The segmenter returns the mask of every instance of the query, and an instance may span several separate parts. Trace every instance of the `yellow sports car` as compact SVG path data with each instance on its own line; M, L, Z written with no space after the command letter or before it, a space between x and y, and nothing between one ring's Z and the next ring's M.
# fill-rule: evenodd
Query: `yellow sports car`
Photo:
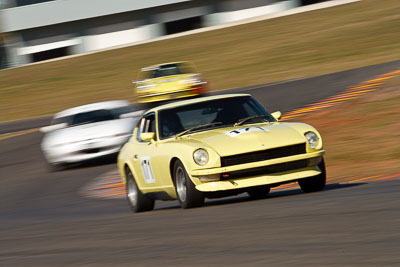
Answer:
M141 70L137 81L135 81L136 87L135 86L136 92L138 98L138 102L144 103L164 101L195 96L205 93L207 90L207 81L201 77L201 75L195 71L194 67L189 62L174 62L172 63L166 63L143 68Z
M202 206L206 198L222 197L247 192L252 198L260 198L266 196L272 187L282 184L297 181L304 192L312 192L322 190L326 182L326 177L321 136L314 127L301 123L278 123L281 115L280 111L270 114L253 98L247 94L231 94L193 99L164 105L147 111L139 121L129 142L125 144L118 156L118 167L126 187L128 201L133 212L153 210L155 200L169 200L178 199L182 208L188 208Z

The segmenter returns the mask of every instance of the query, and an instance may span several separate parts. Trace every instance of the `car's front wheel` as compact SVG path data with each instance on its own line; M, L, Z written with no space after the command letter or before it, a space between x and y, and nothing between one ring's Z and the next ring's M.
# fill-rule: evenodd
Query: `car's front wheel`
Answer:
M132 172L127 168L126 173L126 192L129 205L131 209L134 213L152 210L154 207L154 199L149 198L140 191L137 185L133 176Z
M203 205L205 197L204 194L196 189L195 186L189 177L182 163L178 159L174 165L174 170L173 172L174 176L175 188L179 203L181 207L185 209L188 208L199 207Z
M321 162L318 166L320 168L321 172L319 175L299 180L298 183L301 189L304 193L308 193L320 191L325 187L326 183L326 170L324 160L323 158Z

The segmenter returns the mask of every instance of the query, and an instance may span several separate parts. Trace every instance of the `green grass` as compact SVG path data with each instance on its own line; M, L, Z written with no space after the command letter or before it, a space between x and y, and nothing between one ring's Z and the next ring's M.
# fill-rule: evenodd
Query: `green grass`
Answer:
M400 159L399 141L400 139L400 113L397 111L400 106L400 75L389 80L385 81L379 90L369 93L365 95L319 112L312 113L300 118L301 121L311 124L319 130L323 138L324 144L326 151L326 160L330 177L341 177L382 175L399 173Z
M332 8L269 20L157 42L57 61L14 69L0 71L0 121L5 121L50 114L72 106L109 99L126 99L134 101L133 87L130 81L136 78L137 70L144 66L163 62L185 60L194 62L202 73L209 79L212 90L237 87L322 74L400 59L400 0L365 0L360 2Z

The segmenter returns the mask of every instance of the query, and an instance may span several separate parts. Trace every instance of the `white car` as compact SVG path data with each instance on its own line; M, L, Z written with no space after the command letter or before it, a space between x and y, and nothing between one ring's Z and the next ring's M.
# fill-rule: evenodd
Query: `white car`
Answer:
M40 145L46 160L50 164L51 169L56 170L69 163L75 163L118 153L124 143L128 141L131 136L136 123L143 111L141 110L136 110L130 102L121 100L114 100L84 105L68 109L60 112L55 115L50 126L43 127L39 130L45 134Z

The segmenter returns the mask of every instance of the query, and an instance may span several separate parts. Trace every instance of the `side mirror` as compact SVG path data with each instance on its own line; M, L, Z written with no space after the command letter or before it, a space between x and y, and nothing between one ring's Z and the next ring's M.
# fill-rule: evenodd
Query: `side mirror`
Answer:
M58 124L47 126L40 128L40 132L44 133L48 133L54 131L65 128L68 126L67 123L61 123L59 124Z
M279 111L275 111L277 112L273 112L271 115L278 121L281 119L282 115L283 114Z
M141 133L140 136L141 140L144 141L149 142L154 141L155 135L155 133L153 132L147 132L145 133Z
M132 112L128 113L125 113L120 115L119 118L123 119L124 118L132 118L141 116L145 111L144 110L141 110Z

